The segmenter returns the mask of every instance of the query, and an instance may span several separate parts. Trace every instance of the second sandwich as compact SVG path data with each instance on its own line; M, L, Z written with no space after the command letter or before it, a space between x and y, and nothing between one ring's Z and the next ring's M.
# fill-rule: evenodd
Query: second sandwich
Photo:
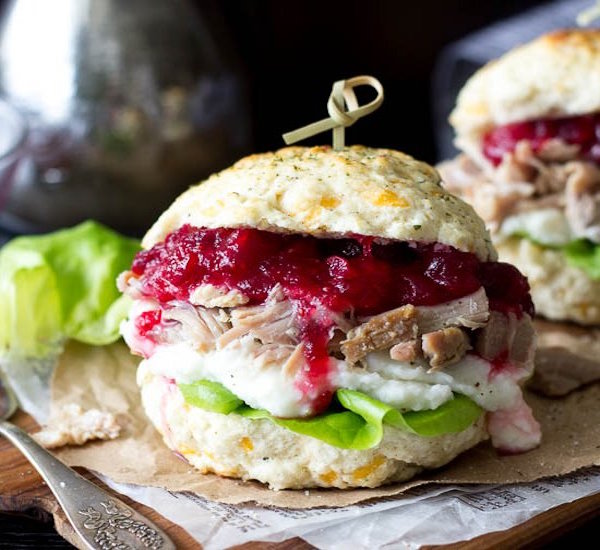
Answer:
M462 90L450 120L456 131L456 143L464 154L439 166L446 186L471 203L490 229L501 259L514 264L528 277L537 313L549 320L575 322L587 326L600 324L600 30L564 30L545 35L532 42L513 50L475 73ZM578 337L585 337L584 330L573 333Z

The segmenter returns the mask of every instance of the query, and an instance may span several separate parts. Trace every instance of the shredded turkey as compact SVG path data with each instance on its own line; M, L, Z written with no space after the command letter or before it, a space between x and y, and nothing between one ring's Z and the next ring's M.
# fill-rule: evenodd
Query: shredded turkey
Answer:
M292 351L288 356L286 361L282 368L283 373L291 378L295 378L298 373L306 366L306 362L304 356L304 344L298 344Z
M518 143L512 153L506 153L501 163L496 168L483 168L464 153L454 159L440 164L439 169L446 187L451 191L460 195L471 204L482 217L492 232L499 231L503 222L507 217L524 212L553 207L564 212L572 233L576 237L589 239L600 243L600 168L594 163L579 159L580 148L576 145L570 145L559 139L550 139L538 151L534 151L530 142L524 140Z
M529 183L533 185L536 196L542 196L549 193L561 192L565 189L567 174L564 169L565 162L575 160L579 149L577 145L575 150L569 145L558 139L553 139L545 143L539 151L535 152L529 142L525 140L518 142L513 153L506 154L500 164L494 172L492 178L496 184L501 183ZM507 174L511 169L517 177L508 178Z
M481 182L473 191L472 196L467 199L478 213L486 222L491 231L498 231L504 219L514 213L518 212L518 206L526 201L531 200L534 193L533 187L529 184L516 182L511 184L487 182Z
M174 302L171 307L165 308L162 313L165 329L155 336L160 343L174 343L184 340L192 342L199 349L204 351L214 348L216 339L225 333L230 327L228 316L224 311L217 308L208 309L194 306L186 302Z
M235 288L230 290L220 288L211 284L201 284L190 292L189 301L191 304L208 308L226 308L235 307L246 304L250 299Z
M443 163L438 166L441 175L445 185L451 192L457 193L473 206L478 213L486 222L492 231L497 231L504 219L513 213L517 204L532 197L535 192L534 187L523 179L527 176L517 166L512 157L504 162L499 168L505 179L497 178L491 178L472 160L468 156L461 154L454 159Z
M565 194L566 198L566 215L574 234L579 237L588 238L596 242L600 242L600 169L593 163L573 162L567 165L568 175Z
M390 358L397 361L406 362L412 362L421 356L421 347L420 342L417 338L413 340L410 340L396 344L390 348Z
M341 330L336 327L333 331L333 333L327 345L329 355L333 356L339 359L345 359L341 351L341 343L346 339L346 335L347 331Z
M545 142L536 154L537 157L543 161L550 162L562 163L577 160L581 148L575 144L569 144L558 138L553 138Z
M422 350L425 357L428 361L432 370L438 370L443 367L456 363L462 359L466 353L471 348L468 335L458 327L448 327L433 332L427 333L422 336Z
M217 347L222 348L248 334L260 340L263 344L276 343L284 345L294 345L298 343L298 337L294 319L294 311L292 303L284 297L280 286L276 286L270 293L265 303L260 305L247 307L239 307L231 310L231 328L217 339Z
M516 146L513 152L505 155L502 161L493 173L493 180L497 183L510 183L527 182L531 181L536 172L539 171L543 163L536 158L528 142L521 140Z
M443 162L436 166L444 182L445 186L461 195L472 191L474 186L475 181L485 181L485 176L480 166L476 163L466 154L460 154L453 159Z

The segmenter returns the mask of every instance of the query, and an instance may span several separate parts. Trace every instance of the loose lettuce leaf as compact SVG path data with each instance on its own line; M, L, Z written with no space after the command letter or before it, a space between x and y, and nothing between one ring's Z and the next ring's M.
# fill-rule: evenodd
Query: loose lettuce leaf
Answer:
M179 383L178 386L181 391L185 401L191 405L213 412L228 414L243 405L243 401L238 398L220 383L207 380L203 380L188 384Z
M27 236L15 238L0 250L0 352L21 356L38 357L57 351L65 337L94 345L107 344L117 340L119 323L126 315L128 304L126 298L121 297L115 285L116 275L129 268L135 254L139 249L138 241L124 237L92 220L71 228L40 236Z
M477 420L482 412L481 408L468 398L457 394L454 399L433 410L402 413L398 410L358 391L343 389L337 390L336 395L341 410L335 410L335 405L327 412L316 417L304 419L288 419L278 418L263 410L257 410L245 405L223 386L215 382L202 381L194 384L179 384L185 400L191 405L215 412L238 414L250 419L266 419L293 432L316 438L334 446L346 449L362 450L371 448L379 444L383 436L383 425L386 424L421 436L428 437L463 431ZM236 399L239 406L233 406Z

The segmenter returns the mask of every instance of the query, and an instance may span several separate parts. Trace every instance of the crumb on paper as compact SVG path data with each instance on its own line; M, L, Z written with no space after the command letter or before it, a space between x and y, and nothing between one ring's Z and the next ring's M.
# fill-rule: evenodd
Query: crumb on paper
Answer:
M114 439L119 436L121 429L116 417L111 413L101 411L97 409L91 409L84 411L78 404L69 404L64 406L50 418L50 423L33 436L43 447L51 449L68 445L81 445L92 440L103 440Z

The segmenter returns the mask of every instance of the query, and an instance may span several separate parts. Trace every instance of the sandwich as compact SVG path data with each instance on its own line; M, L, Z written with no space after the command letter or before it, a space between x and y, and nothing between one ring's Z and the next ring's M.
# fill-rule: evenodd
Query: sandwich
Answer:
M456 143L463 154L439 167L447 187L473 205L490 230L500 258L517 266L528 278L537 313L549 320L573 322L585 326L600 325L600 31L579 29L552 32L515 49L476 72L461 90L450 120L456 132Z
M411 478L424 469L440 467L464 451L489 438L501 452L522 452L540 444L540 427L522 396L521 385L531 374L534 347L533 308L527 281L513 266L498 262L486 228L470 206L443 189L437 170L397 151L353 146L337 151L327 147L294 147L248 157L182 194L147 232L130 270L119 276L118 287L134 301L121 332L132 351L142 357L137 376L146 413L169 447L201 472L262 482L274 489L324 487L370 487Z

